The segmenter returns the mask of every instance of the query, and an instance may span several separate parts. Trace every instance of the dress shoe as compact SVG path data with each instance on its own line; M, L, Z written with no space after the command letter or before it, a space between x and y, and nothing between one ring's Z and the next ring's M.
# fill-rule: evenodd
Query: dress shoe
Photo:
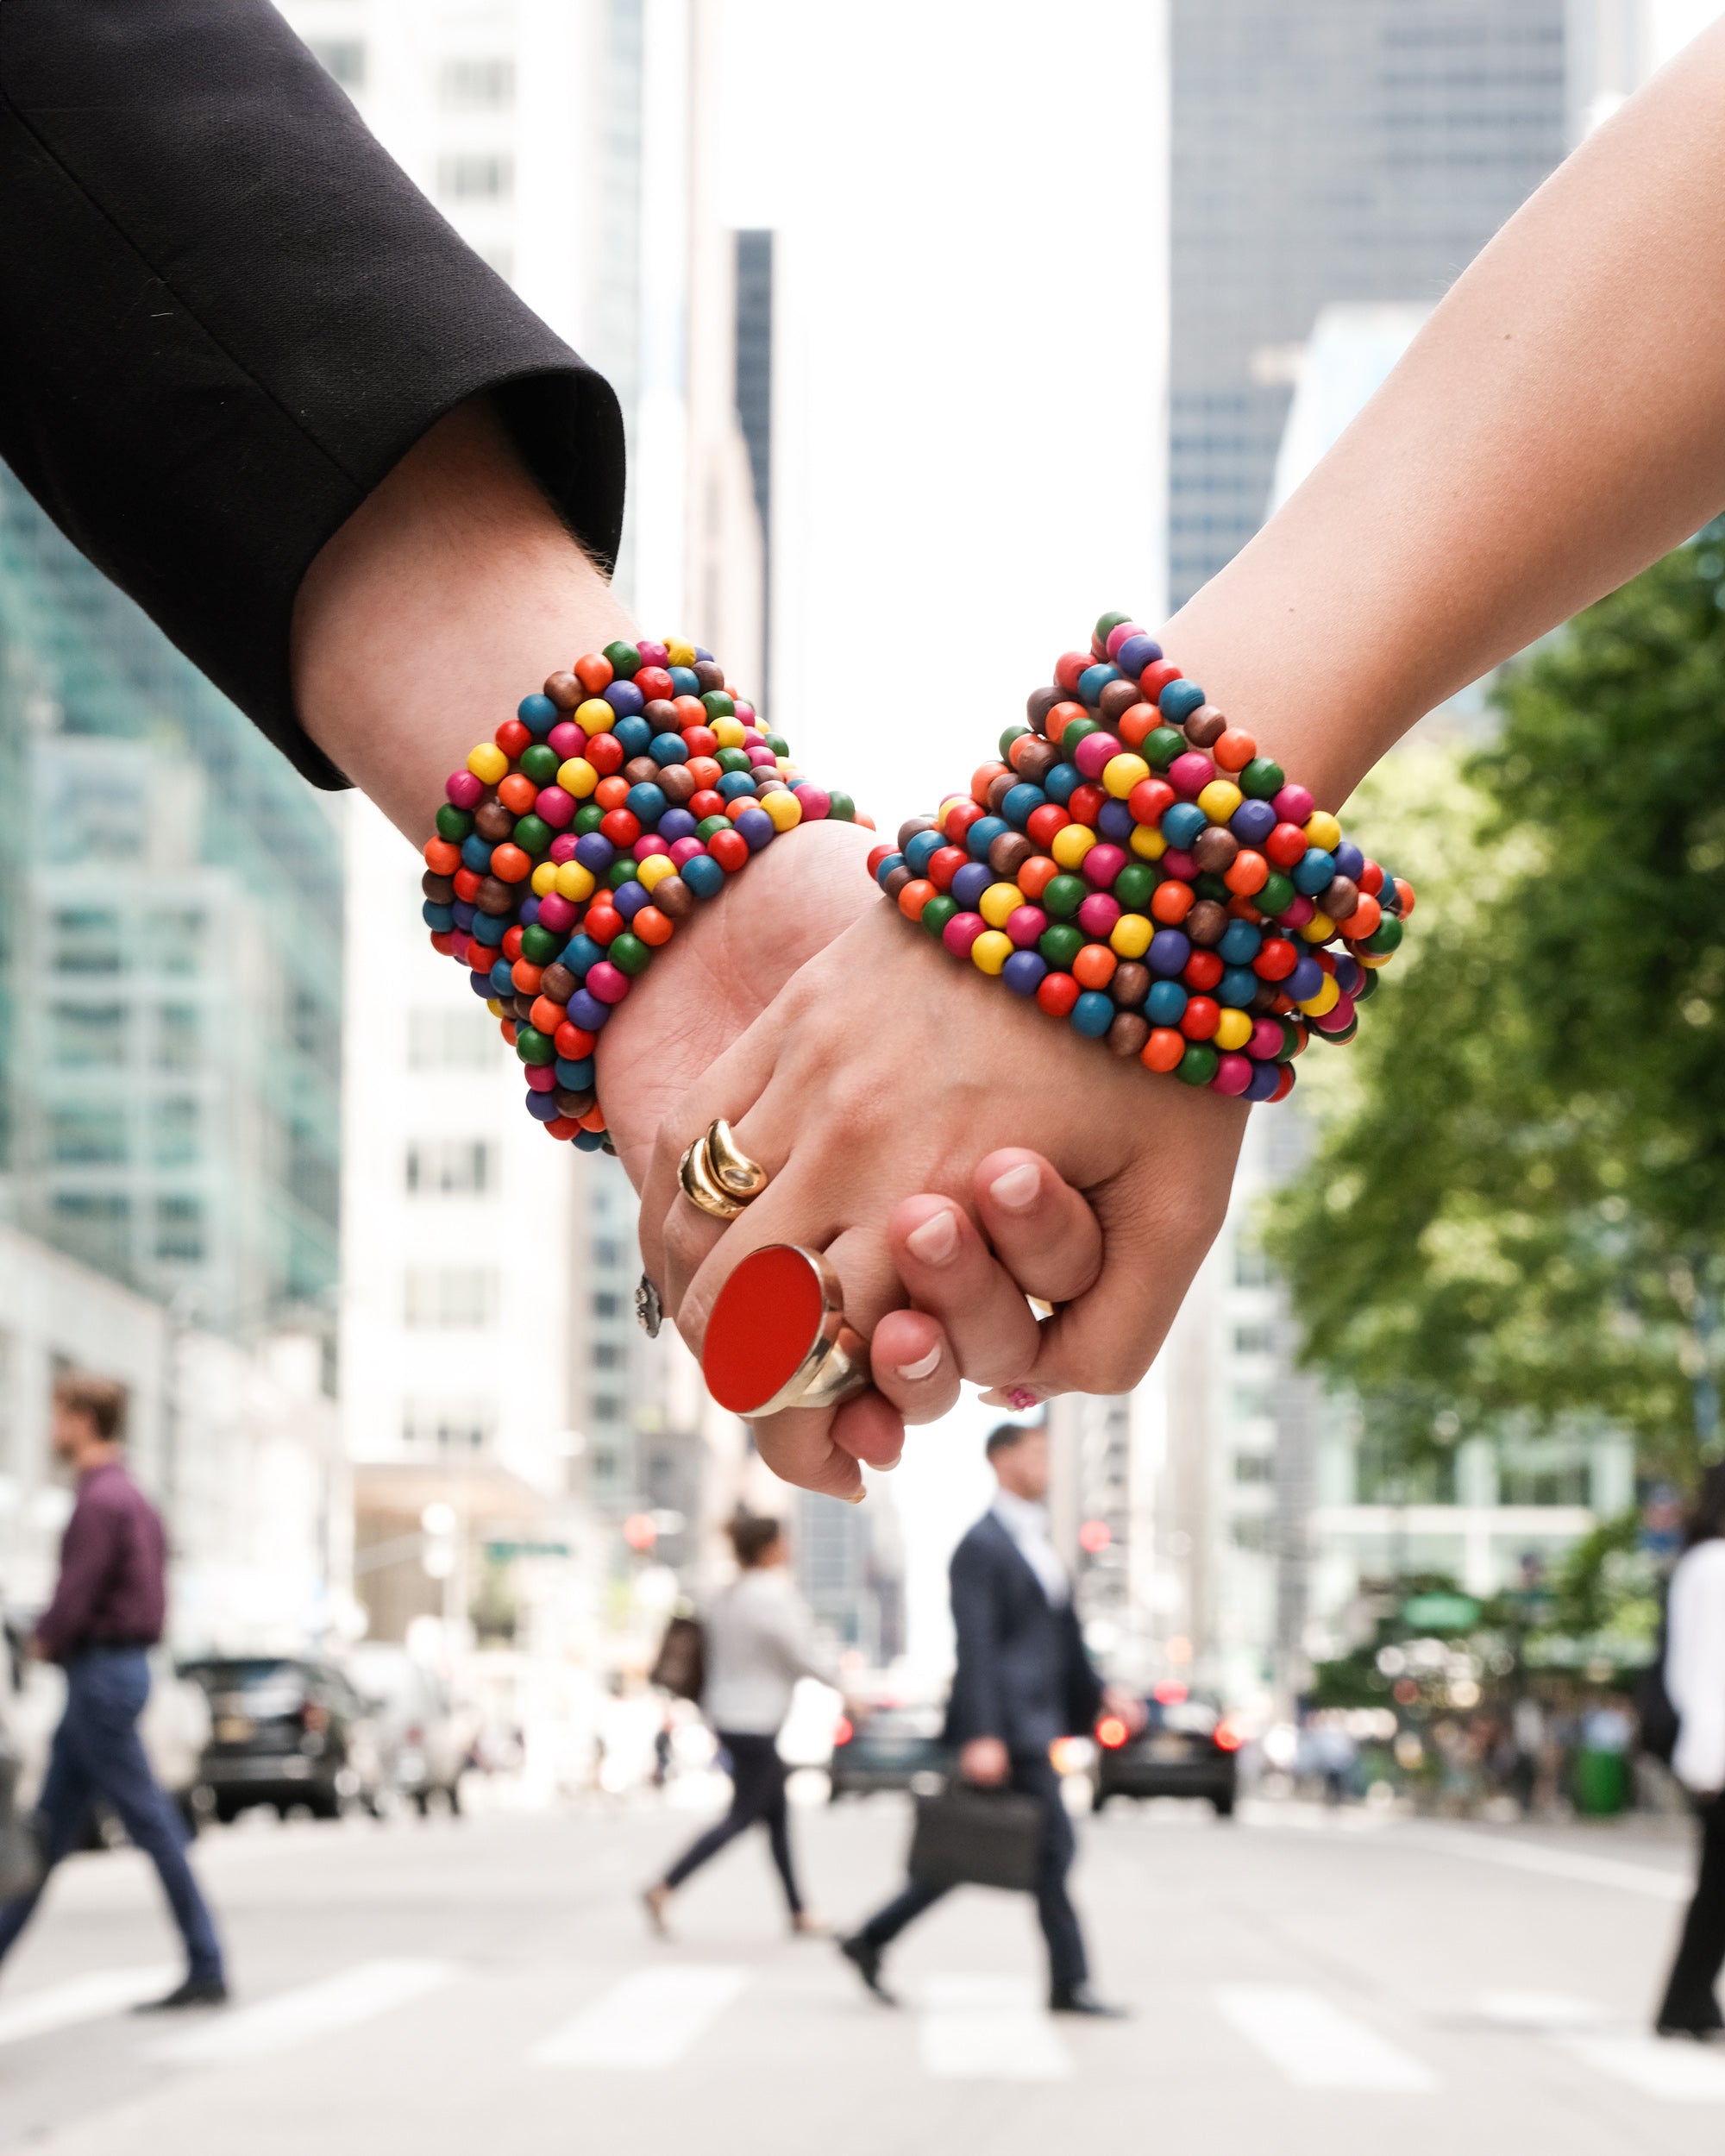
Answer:
M1656 2025L1656 2034L1662 2039L1689 2040L1696 2042L1717 2044L1725 2041L1725 2029L1717 2020L1694 2023L1662 2021Z
M188 1976L175 1989L160 1998L138 2004L133 2010L141 2014L172 2011L195 2007L217 2006L228 2002L229 1993L225 1981L221 1976L209 1977Z
M1050 2012L1102 2019L1126 2019L1132 2009L1103 2002L1095 1996L1086 1983L1057 1989L1051 1994Z
M895 2007L899 2002L881 1980L881 1950L860 1934L838 1940L839 1952L858 1972L870 1993L881 2002Z

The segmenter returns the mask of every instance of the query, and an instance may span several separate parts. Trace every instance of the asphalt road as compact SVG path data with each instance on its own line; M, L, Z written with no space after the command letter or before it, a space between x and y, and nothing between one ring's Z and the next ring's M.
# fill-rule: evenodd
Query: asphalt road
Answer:
M906 2000L896 2014L870 2003L829 1944L787 1937L763 1847L736 1849L679 1898L672 1945L646 1937L635 1891L692 1829L689 1816L649 1806L445 1821L245 1827L205 1837L198 1860L231 1945L237 1998L228 2010L165 2024L131 2018L124 2004L173 1973L154 1882L129 1851L72 1862L0 1983L0 2143L54 2156L492 2156L502 2150L843 2156L1114 2148L1408 2156L1617 2156L1718 2150L1725 2135L1725 2053L1658 2044L1642 2031L1683 1897L1684 1844L1632 1829L1476 1830L1265 1807L1228 1826L1195 1808L1118 1809L1087 1826L1078 1884L1101 1987L1136 2010L1124 2025L1076 2025L1042 2014L1040 1952L1026 1901L975 1891L953 1897L904 1939L890 1968ZM895 1883L906 1820L894 1800L797 1814L808 1881L824 1913L854 1920Z

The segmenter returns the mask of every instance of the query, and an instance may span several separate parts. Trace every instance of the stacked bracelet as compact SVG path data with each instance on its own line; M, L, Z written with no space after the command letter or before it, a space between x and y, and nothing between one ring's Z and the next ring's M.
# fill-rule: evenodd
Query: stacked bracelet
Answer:
M1284 1099L1295 1082L1291 1063L1312 1038L1346 1043L1358 1029L1357 1009L1400 943L1414 892L1344 838L1340 826L1164 657L1160 645L1123 614L1100 619L1088 652L1065 655L1052 685L1028 699L1029 726L1010 726L1000 740L1002 757L975 773L969 794L943 802L938 819L914 818L869 856L870 872L902 912L987 975L1151 1070L1258 1103Z
M551 677L450 776L425 857L423 916L436 950L461 962L525 1068L528 1112L555 1137L590 1151L607 1143L605 1119L598 1100L595 1051L608 1017L699 901L712 898L755 853L804 820L860 820L849 796L813 787L792 764L785 740L762 729L707 651L674 640L610 644Z

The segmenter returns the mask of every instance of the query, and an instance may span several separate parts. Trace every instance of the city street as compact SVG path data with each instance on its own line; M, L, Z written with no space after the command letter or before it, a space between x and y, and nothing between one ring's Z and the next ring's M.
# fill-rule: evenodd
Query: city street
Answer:
M785 1936L762 1845L736 1852L692 1883L674 1909L674 1944L647 1938L635 1889L690 1832L691 1814L656 1807L333 1826L260 1825L206 1836L198 1859L231 1940L238 1998L227 2012L163 2025L123 2011L171 1974L154 1882L130 1852L74 1860L0 1991L0 2142L60 2156L367 2152L367 2156L574 2146L646 2155L695 2147L794 2156L972 2147L998 2153L1123 2145L1310 2153L1565 2150L1567 2156L1716 2150L1725 2118L1725 2054L1657 2044L1641 2032L1682 1895L1683 1841L1654 1828L1491 1830L1260 1804L1231 1826L1193 1808L1118 1809L1086 1826L1079 1883L1101 1989L1135 2008L1127 2024L1052 2022L1037 2009L1038 1951L1027 1902L974 1891L955 1898L906 1939L891 1969L906 2010L875 2007L828 1945ZM794 1822L820 1910L852 1920L894 1883L906 1821L896 1800L802 1810Z

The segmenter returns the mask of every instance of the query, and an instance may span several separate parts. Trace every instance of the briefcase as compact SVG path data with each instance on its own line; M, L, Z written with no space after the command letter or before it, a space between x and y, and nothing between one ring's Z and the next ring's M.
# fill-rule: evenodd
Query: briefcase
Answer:
M669 1620L648 1681L684 1700L699 1702L705 1686L705 1631L699 1620L689 1614L675 1614Z
M1042 1807L1035 1799L1008 1790L991 1790L955 1782L940 1794L917 1797L914 1827L908 1864L909 1875L919 1883L940 1887L972 1883L1017 1890L1032 1890L1037 1883L1043 1831Z

